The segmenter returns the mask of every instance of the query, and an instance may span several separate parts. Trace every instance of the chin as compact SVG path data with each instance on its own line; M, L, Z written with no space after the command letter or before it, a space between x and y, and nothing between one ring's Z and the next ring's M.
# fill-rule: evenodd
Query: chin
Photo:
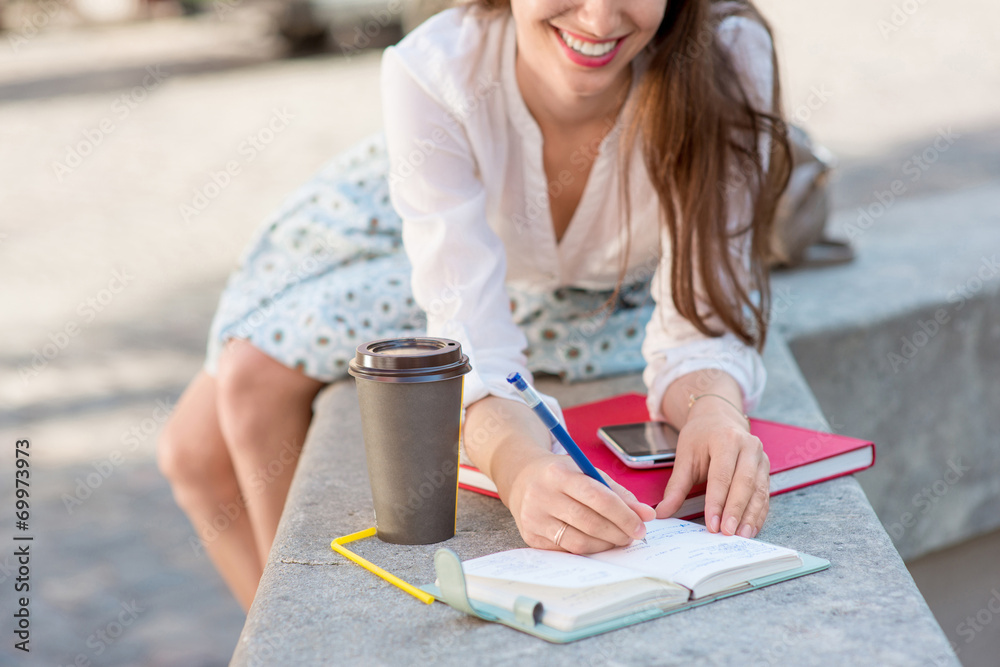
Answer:
M614 72L603 71L599 72L584 71L575 68L564 72L560 78L561 88L574 95L584 97L602 94L614 85L620 74L619 69Z
M626 45L620 49L612 61L601 67L588 67L572 62L564 52L564 47L557 42L559 38L554 36L555 49L549 52L552 64L558 64L550 69L556 75L551 82L560 86L560 89L577 96L590 96L603 94L614 87L628 67L633 54L628 53L632 50Z

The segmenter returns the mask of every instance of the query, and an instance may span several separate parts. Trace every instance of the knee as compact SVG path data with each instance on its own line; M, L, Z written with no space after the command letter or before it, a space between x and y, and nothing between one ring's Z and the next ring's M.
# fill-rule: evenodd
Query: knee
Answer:
M187 490L209 490L215 487L225 474L224 459L220 458L220 452L210 451L215 444L211 440L193 436L198 431L186 427L175 415L168 421L158 439L156 452L158 468L171 485L177 498Z

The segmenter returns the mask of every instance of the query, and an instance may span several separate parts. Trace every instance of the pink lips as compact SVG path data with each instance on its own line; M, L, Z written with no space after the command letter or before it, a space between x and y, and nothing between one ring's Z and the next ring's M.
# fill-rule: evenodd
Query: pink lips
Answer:
M595 68L603 67L612 61L624 42L625 37L618 38L615 47L609 52L600 56L589 56L579 53L568 46L563 40L560 34L560 29L553 26L555 37L557 41L570 60L576 64L586 67ZM573 33L569 33L574 37L582 41L586 41L594 43L603 43L587 39Z

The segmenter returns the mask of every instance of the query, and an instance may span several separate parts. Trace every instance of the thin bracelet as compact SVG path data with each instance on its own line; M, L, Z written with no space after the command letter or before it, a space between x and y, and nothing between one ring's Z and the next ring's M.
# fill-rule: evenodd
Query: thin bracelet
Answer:
M721 395L713 393L707 393L696 396L692 393L690 395L688 407L692 408L695 402L700 399L708 396L719 398L724 401L739 412L744 419L746 420L748 428L751 428L751 424L749 416L727 398Z

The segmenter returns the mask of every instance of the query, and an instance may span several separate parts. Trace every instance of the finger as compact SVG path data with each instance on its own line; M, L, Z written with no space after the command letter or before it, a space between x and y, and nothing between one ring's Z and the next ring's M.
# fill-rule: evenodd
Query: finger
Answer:
M758 469L755 491L741 518L738 534L744 537L755 537L762 527L769 510L769 500L770 496L769 489L769 463L765 454L762 462Z
M586 505L568 496L566 504L559 502L552 510L552 516L583 534L614 546L626 546L632 542L632 538L627 535L616 525L606 517Z
M633 534L638 527L644 532L644 524L619 496L608 487L585 475L570 465L555 465L547 468L544 482L527 491L525 497L538 495L531 503L525 502L525 507L519 516L519 528L534 541L542 540L542 544L528 544L550 549L555 531L550 529L554 524L557 530L563 522L575 527L582 532L612 545L628 545L634 538L617 525L615 520L625 523L627 530Z
M735 535L745 511L758 486L758 472L761 462L762 450L759 445L759 440L752 445L746 445L740 449L738 458L726 500L721 526L721 533L728 535Z
M694 483L694 478L691 466L685 461L676 461L665 489L663 500L656 506L656 518L666 518L671 516L679 510L682 504L686 499Z
M533 510L529 518L533 526L545 526L541 531L544 536L551 539L554 532L546 533L554 518L557 529L564 523L574 526L577 530L608 543L624 546L634 539L617 526L614 521L600 510L609 503L634 521L637 526L645 526L625 504L623 500L608 488L579 472L560 467L550 469L552 489L556 492L547 496L543 502L533 503ZM539 533L538 527L531 532Z
M579 503L579 507L574 509L579 515L567 521L573 526L593 536L617 544L628 544L634 539L641 539L645 534L645 526L637 513L628 507L623 499L608 487L580 473L569 473L573 476L563 488L564 492Z
M739 451L731 448L723 448L725 449L711 459L708 474L705 505L705 514L706 526L710 532L717 533L722 529L722 522L723 510L729 495L737 464Z
M588 554L601 552L619 546L619 545L602 540L577 529L573 525L568 525L561 536L558 545L551 539L554 548L576 554ZM562 522L558 525L561 529Z
M605 473L602 474L614 492L624 501L627 506L637 514L642 521L650 521L657 517L654 509L650 505L640 502L632 492L612 479Z

